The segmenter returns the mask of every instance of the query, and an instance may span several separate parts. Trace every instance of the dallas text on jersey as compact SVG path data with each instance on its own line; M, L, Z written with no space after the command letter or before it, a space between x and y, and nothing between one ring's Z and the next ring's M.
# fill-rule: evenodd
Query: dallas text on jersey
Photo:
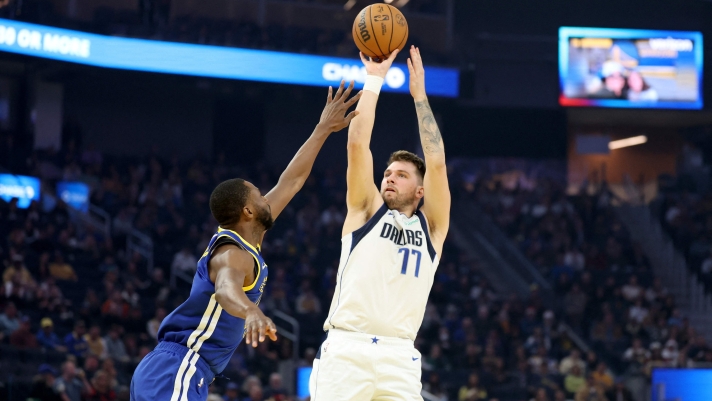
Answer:
M399 229L388 223L384 223L380 236L383 238L389 239L398 245L405 245L409 244L417 246L421 246L423 242L423 232L405 229Z

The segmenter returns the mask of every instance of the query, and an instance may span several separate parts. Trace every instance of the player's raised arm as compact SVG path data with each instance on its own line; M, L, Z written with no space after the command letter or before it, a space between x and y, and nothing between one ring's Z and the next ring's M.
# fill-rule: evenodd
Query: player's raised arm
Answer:
M427 98L425 87L425 72L418 47L410 46L410 57L407 61L410 75L410 91L414 99L418 120L421 144L423 149L426 166L426 173L424 179L424 204L422 209L428 220L432 240L437 252L441 253L442 247L449 228L451 201L451 197L448 183L447 170L443 140Z
M276 342L277 329L272 320L265 316L256 304L250 301L243 288L251 282L254 278L255 260L249 253L235 246L225 245L215 250L210 261L210 271L211 279L215 284L215 299L225 312L235 317L245 319L245 339L246 343L255 347L267 337Z
M352 82L345 90L343 80L334 95L330 86L328 90L327 100L319 122L311 135L298 151L285 170L281 175L276 186L265 195L270 206L273 219L277 218L291 200L302 187L310 173L316 158L323 144L330 134L341 130L346 127L359 112L355 110L346 115L347 110L361 98L361 92L349 99L354 83Z
M387 59L380 63L368 59L360 52L360 56L367 73L367 77L362 96L356 109L360 113L352 122L349 128L347 149L348 157L347 182L347 193L346 200L348 212L344 228L344 234L355 230L371 217L382 203L378 189L374 183L373 164L373 158L370 149L370 142L375 119L375 112L380 90L386 75L398 53L397 49Z

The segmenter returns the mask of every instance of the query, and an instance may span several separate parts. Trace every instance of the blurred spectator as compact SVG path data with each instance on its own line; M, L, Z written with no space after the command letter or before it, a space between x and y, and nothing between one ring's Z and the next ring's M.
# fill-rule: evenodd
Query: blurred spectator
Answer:
M458 401L470 401L487 400L487 392L481 384L480 385L479 374L473 373L469 375L468 380L466 386L461 387L458 394Z
M32 389L29 395L30 399L45 401L66 401L60 394L55 387L55 383L57 375L57 372L54 368L47 364L41 364L38 371L39 375L34 379Z
M98 270L102 272L102 273L106 273L110 271L114 272L118 272L119 268L114 257L110 255L106 255L102 262L98 267Z
M559 366L559 372L563 375L568 375L571 371L574 366L578 366L581 372L584 373L586 372L586 363L581 359L581 355L579 349L573 349L567 357L563 358Z
M31 329L31 323L29 317L24 317L19 321L21 322L19 328L12 333L10 337L10 345L18 349L31 349L38 348L37 338L32 334Z
M304 281L301 286L301 294L296 298L295 305L295 311L299 314L316 314L321 313L321 304L319 300L315 295L308 281Z
M90 386L82 370L78 372L73 361L67 361L62 366L62 375L55 380L55 390L63 397L64 401L81 401L82 395L89 391Z
M60 306L65 302L63 295L59 287L57 286L53 277L47 277L38 287L36 300L39 308L40 309L48 313L53 313L58 311Z
M568 318L574 328L579 328L581 324L588 301L588 297L581 289L578 283L572 285L571 289L564 298L565 311Z
M533 392L537 389L542 388L546 390L548 394L553 394L557 389L561 388L562 379L556 371L550 371L548 364L541 364L536 368L531 368L532 372L528 378L527 387Z
M80 312L84 318L93 319L99 318L101 314L102 304L96 292L92 287L86 290L86 294L82 302Z
M263 391L261 386L257 385L255 385L250 388L248 397L242 400L245 401L264 401Z
M46 317L41 319L40 324L40 329L36 337L40 345L46 350L51 350L61 352L66 352L67 348L63 346L61 341L54 331L54 327L53 322L50 318Z
M147 324L147 333L152 339L157 340L157 334L161 324L163 320L166 316L166 310L160 307L156 309L155 315Z
M84 335L84 338L87 343L89 353L95 356L101 360L105 359L108 355L108 351L107 346L104 340L101 336L101 328L97 325L92 325L90 328L88 333Z
M586 380L580 367L576 365L574 365L569 373L565 376L564 381L564 388L567 392L567 393L575 395L583 388L586 386Z
M92 378L95 374L100 368L100 362L98 358L94 355L88 355L84 360L83 371L87 378Z
M662 302L668 295L668 290L663 286L662 281L659 277L656 277L652 286L647 289L645 293L645 298L648 303L658 302Z
M112 401L116 400L116 393L111 387L109 375L104 370L98 370L92 379L91 384L88 388L84 397L84 400L89 401Z
M633 302L643 295L643 288L638 284L638 280L637 276L631 276L628 283L622 287L622 291L623 295L628 302Z
M23 286L34 287L35 281L30 272L24 264L24 257L20 254L15 253L12 257L12 263L4 270L3 275L3 283L7 283L11 281L13 277L19 274L20 282Z
M628 318L632 321L638 324L642 324L647 318L649 313L647 308L644 307L642 299L639 298L634 301L634 305L629 308Z
M120 384L128 384L124 381L124 377L120 377L119 373L116 369L113 359L107 358L102 361L101 370L106 374L109 382L109 386L114 389Z
M267 387L264 392L264 397L268 399L272 398L276 401L282 400L286 400L289 395L289 393L285 387L284 387L281 374L277 373L272 373L269 377L269 382Z
M260 380L257 376L251 375L247 377L246 377L242 385L241 391L245 397L248 397L252 388L255 387L261 387L261 382Z
M605 389L601 385L597 384L592 375L589 375L581 387L576 391L575 396L575 401L608 401L608 400L605 394Z
M623 360L630 362L637 362L640 364L644 364L647 359L650 358L650 352L642 346L642 342L639 338L635 338L630 348L627 349L623 355Z
M556 390L554 394L554 401L568 401L568 400L564 391L560 390Z
M65 262L64 257L61 251L57 250L55 252L53 261L49 265L49 270L51 275L55 278L59 280L73 281L77 281L78 279L77 275L73 267L69 264Z
M550 401L550 399L547 392L544 388L540 388L536 390L535 395L530 401Z
M187 274L193 274L197 267L197 259L191 251L191 246L186 243L182 247L174 256L171 266L171 271Z
M151 279L148 286L144 291L144 293L149 294L155 294L156 301L161 303L166 301L170 293L170 289L168 283L165 279L164 273L162 269L156 267L151 274Z
M127 304L131 307L136 308L140 306L140 296L135 290L133 283L127 282L124 286L124 290L122 293L122 297Z
M225 395L223 397L223 401L240 401L239 394L239 387L236 383L232 382L231 382L227 384L226 389Z
M20 327L20 320L18 316L17 309L14 303L10 302L6 306L3 314L0 314L0 331L4 337L8 337L15 331Z
M117 325L113 325L104 339L106 345L107 355L111 358L117 361L122 362L129 362L129 357L122 339L120 338L121 332L121 327Z
M447 396L446 391L441 382L439 373L433 372L429 374L426 382L423 385L423 389L431 394L439 401L447 401L448 397Z
M631 391L627 389L622 381L618 380L613 388L606 393L608 401L633 401L634 399Z
M441 370L446 370L449 364L447 360L444 356L440 344L436 343L430 347L430 352L427 356L423 358L422 365L422 369L426 371Z
M127 304L122 296L121 291L117 290L112 290L110 297L103 303L101 310L102 316L108 319L120 319L122 320L128 318L129 314L129 305Z
M614 379L608 370L606 365L604 362L600 362L596 367L595 371L592 372L591 375L595 383L600 386L606 391L612 388L614 383Z
M67 349L67 352L79 358L83 358L87 355L88 351L88 345L84 336L86 332L86 327L83 321L80 320L75 323L73 331L66 336L64 340L64 344Z

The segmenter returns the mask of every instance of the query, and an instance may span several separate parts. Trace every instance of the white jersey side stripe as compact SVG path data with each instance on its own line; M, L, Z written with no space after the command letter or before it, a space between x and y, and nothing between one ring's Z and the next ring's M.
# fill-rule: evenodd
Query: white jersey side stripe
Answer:
M190 358L188 370L183 380L182 386L183 388L181 396L180 401L188 401L188 396L187 398L189 384L196 370L195 364L200 356L196 353L189 350L189 353L193 352L193 356Z
M182 391L182 379L186 369L189 363L190 358L193 352L189 350L187 354L184 357L182 361L176 376L174 383L174 389L170 401L178 401Z
M187 342L190 348L184 357L178 370L174 384L174 390L170 401L183 401L187 400L187 391L188 385L196 369L195 364L200 356L196 353L205 341L213 334L219 320L221 314L222 308L215 299L215 294L213 294L210 299L205 311L198 326L191 334Z
M200 336L197 342L191 349L197 353L200 349L202 345L205 341L211 337L214 332L220 317L221 313L223 309L218 303L212 316L210 323L207 329L204 334ZM214 298L215 294L211 297Z

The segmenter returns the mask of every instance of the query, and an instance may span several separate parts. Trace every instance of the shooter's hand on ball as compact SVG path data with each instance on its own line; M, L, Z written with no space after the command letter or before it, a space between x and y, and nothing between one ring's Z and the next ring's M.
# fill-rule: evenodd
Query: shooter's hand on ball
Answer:
M330 133L337 132L348 126L352 119L360 113L355 110L347 114L348 109L356 103L360 98L363 92L358 92L354 97L349 98L354 86L354 81L351 81L348 87L344 89L345 82L342 80L340 85L334 96L332 93L331 85L328 90L327 101L322 113L320 120L319 125L325 129Z
M410 78L409 86L411 95L412 95L415 101L421 101L426 100L425 81L425 73L421 56L418 48L414 46L411 46L410 51L410 57L407 62Z
M385 78L387 73L396 57L399 52L400 51L396 49L391 53L389 57L381 62L377 62L370 59L366 59L363 53L359 53L362 61L366 67L367 75L372 75L380 77Z

